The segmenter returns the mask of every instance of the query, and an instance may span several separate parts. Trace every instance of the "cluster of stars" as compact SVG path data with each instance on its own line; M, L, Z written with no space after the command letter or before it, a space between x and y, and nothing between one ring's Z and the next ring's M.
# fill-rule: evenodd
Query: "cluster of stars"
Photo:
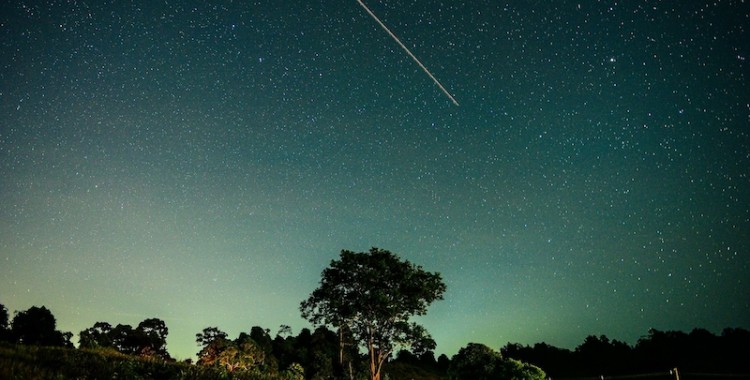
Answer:
M63 328L76 332L100 320L117 323L159 316L170 326L170 351L182 357L194 354L193 334L210 325L246 332L249 323L272 328L280 324L302 325L296 306L316 284L321 270L341 249L365 250L378 245L443 274L449 291L424 320L443 351L450 353L471 340L496 347L508 341L545 341L565 347L592 333L633 341L650 327L719 329L748 322L747 283L750 219L750 173L746 47L748 34L741 1L682 5L677 9L649 3L606 3L499 5L489 2L366 2L462 103L456 109L354 2L334 10L322 1L135 4L24 2L7 6L9 14L0 16L0 79L6 84L0 92L0 258L3 262L0 302L15 310L42 303L51 307Z

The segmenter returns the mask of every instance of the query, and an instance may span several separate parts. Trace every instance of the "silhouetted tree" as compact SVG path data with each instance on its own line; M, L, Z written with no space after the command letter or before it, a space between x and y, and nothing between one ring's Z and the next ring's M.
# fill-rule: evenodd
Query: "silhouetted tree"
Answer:
M270 330L263 328L259 326L252 326L249 336L264 352L268 354L272 354L272 339L269 334Z
M502 373L498 378L516 380L546 380L547 378L546 373L540 368L531 364L522 362L518 360L510 358L506 358L503 362Z
M737 329L725 330L721 336L717 336L704 329L696 328L688 334L678 331L661 331L653 329L649 330L648 336L642 337L635 346L634 354L638 361L638 365L645 370L657 370L676 367L686 371L716 373L741 372L750 372L750 365L746 358L750 356L750 334L747 330ZM739 335L733 337L734 332ZM735 338L745 335L740 339Z
M667 368L674 368L679 366L683 348L687 345L688 337L684 332L672 331L663 332L655 329L650 329L647 336L639 339L636 345L636 354L641 368L648 371L658 371Z
M414 354L411 351L405 349L399 350L394 360L403 363L415 365L419 363L419 358Z
M238 369L247 370L254 370L260 372L275 372L277 368L271 368L265 352L250 338L247 338L239 341L231 342L218 356L218 364L225 368L231 372Z
M52 313L45 306L39 307L34 306L25 311L19 312L13 317L11 332L12 340L25 345L58 346L72 347L70 340L72 334L68 332L64 333L56 330L56 320Z
M272 352L272 340L268 334L269 330L256 326L251 329L251 334L241 333L235 341L236 346L243 352L249 353L253 360L252 367L257 369L262 372L269 373L274 373L278 371L278 363ZM254 335L263 342L259 344L253 337Z
M502 371L502 358L501 354L482 344L474 343L470 343L465 347L461 348L457 354L451 359L451 365L449 371L450 378L453 380L466 380L470 379L481 380L489 380L497 378Z
M451 360L449 371L450 380L490 380L499 379L528 380L546 380L546 373L538 367L510 358L506 359L498 352L482 344L474 343L470 343L465 347L461 348L459 351Z
M305 369L308 378L313 379L322 379L339 378L343 377L343 370L338 361L338 341L337 334L323 326L319 326L309 337L308 344L304 350L306 357L306 361L299 361ZM299 340L300 346L305 340Z
M433 301L441 299L446 288L439 274L424 271L421 267L400 259L389 251L373 248L368 252L357 253L345 250L341 252L340 259L331 261L330 266L323 271L320 285L300 307L303 317L315 324L329 325L337 328L346 327L353 339L364 347L369 355L370 379L380 380L382 367L397 346L408 347L414 346L432 350L436 345L423 327L408 320L413 316L426 314L427 308Z
M201 333L196 334L196 342L203 347L198 354L199 358L197 364L207 366L220 366L231 372L238 370L242 370L254 372L276 373L278 369L276 362L272 355L266 352L252 339L250 334L244 333L240 333L239 337L234 341L227 339L227 334L215 327L209 327L204 329Z
M537 343L532 347L523 345L516 343L508 343L505 347L501 348L501 353L503 357L512 358L535 365L541 368L551 377L561 377L584 376L578 372L579 370L574 353L567 349L558 348L543 342Z
M113 347L122 353L129 355L135 355L138 353L140 344L139 340L136 336L135 331L131 325L117 324L110 332L110 336L112 340Z
M616 340L611 341L604 334L599 337L591 335L584 339L584 342L576 348L577 362L580 368L585 368L587 372L580 375L591 376L606 374L623 374L632 371L633 365L631 361L631 347L624 343Z
M311 350L310 348L312 344L312 331L307 328L303 328L295 339L294 343L295 349L295 361L300 362L307 369L312 357Z
M389 378L396 379L431 380L441 379L446 377L449 363L444 363L442 369L438 364L433 351L427 351L418 355L411 351L402 349L397 354L395 358L388 361L384 368L384 372L388 375ZM443 360L449 362L448 357L442 354Z
M450 359L447 355L443 354L441 354L437 359L437 368L440 373L447 373L449 369L450 365Z
M345 368L341 366L339 360L338 334L324 326L318 326L313 333L307 328L302 328L297 336L284 336L277 334L272 343L272 355L277 359L279 368L289 368L296 363L303 367L307 379L349 378L349 360ZM361 361L356 346L349 345L345 347L347 359L352 358L352 372L356 374L365 370L361 365Z
M0 329L5 330L9 329L9 318L8 309L2 304L0 304Z
M739 328L727 328L722 331L720 338L720 343L721 351L716 354L721 356L718 364L728 372L745 373L750 373L750 361L746 360L750 357L750 331Z
M119 324L113 328L108 322L96 322L93 327L80 331L80 348L111 347L122 353L129 355L136 355L146 357L155 357L171 360L166 348L166 341L168 329L164 321L157 318L151 318L143 321L135 328L129 325Z
M215 340L220 339L227 339L227 334L216 327L208 327L203 329L201 333L196 333L196 341L200 346L204 347L206 346Z
M295 362L296 354L296 349L294 345L295 337L293 336L282 336L277 334L272 343L272 353L278 360L280 368L285 368Z
M750 355L750 332L743 329L725 329L719 337L704 329L696 328L690 332L649 330L648 335L640 338L634 347L616 340L610 340L605 336L589 336L573 352L541 343L536 344L532 347L509 343L501 350L503 357L510 357L534 364L544 369L546 373L554 378L567 377L586 377L606 375L613 376L666 371L672 368L678 368L684 373L710 373L717 374L750 372L750 364L747 360Z
M166 348L166 340L168 333L168 329L164 321L157 318L149 318L139 323L136 331L134 332L138 335L139 345L139 354L142 356L156 356L165 359L169 359L170 358Z
M112 326L106 322L96 322L92 327L82 330L79 334L79 347L82 348L114 347L114 345L111 334L112 330Z
M9 318L8 309L4 305L0 304L0 342L6 341L10 341L11 339L9 323Z
M427 350L427 351L420 353L418 353L418 357L419 363L421 366L430 368L431 367L435 367L437 363L436 364L436 359L434 353L435 352L431 350Z
M208 365L213 365L216 361L219 354L231 343L227 338L227 334L216 327L208 327L203 329L201 333L196 333L196 343L203 348L197 353L198 359L197 364Z

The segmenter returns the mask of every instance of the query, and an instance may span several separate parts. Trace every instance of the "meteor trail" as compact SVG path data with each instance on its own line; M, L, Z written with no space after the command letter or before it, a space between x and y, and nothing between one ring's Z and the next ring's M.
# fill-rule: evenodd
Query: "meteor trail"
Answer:
M366 6L362 0L356 0L365 10L400 46L419 66L434 82L451 101L457 106L460 104L457 101L423 64L419 60L400 40L372 11Z

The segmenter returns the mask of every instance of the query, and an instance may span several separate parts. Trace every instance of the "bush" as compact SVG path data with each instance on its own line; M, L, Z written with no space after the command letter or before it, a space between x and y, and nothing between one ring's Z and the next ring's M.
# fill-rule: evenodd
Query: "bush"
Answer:
M544 380L547 376L540 368L514 359L504 359L500 353L482 344L470 343L465 347L460 349L458 353L453 357L449 371L450 378L454 380L493 380L497 379L510 380Z

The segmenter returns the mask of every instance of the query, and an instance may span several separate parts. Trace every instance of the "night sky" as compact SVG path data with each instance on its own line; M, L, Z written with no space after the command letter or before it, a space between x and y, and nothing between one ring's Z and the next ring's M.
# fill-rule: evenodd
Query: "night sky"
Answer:
M295 334L310 325L299 316L298 305L318 284L321 271L344 249L364 251L375 245L443 275L448 291L420 320L437 341L439 353L454 354L470 341L498 348L510 341L573 348L591 333L633 343L650 329L687 331L700 326L718 334L725 327L750 327L750 9L748 1L531 1L369 0L365 2L459 101L457 107L355 0L173 1L71 1L3 1L0 9L0 300L11 312L45 304L57 318L59 329L76 333L100 321L135 325L149 317L163 318L169 328L168 351L181 360L196 354L195 333L214 325L234 336L258 324L275 334L280 324L291 325Z

